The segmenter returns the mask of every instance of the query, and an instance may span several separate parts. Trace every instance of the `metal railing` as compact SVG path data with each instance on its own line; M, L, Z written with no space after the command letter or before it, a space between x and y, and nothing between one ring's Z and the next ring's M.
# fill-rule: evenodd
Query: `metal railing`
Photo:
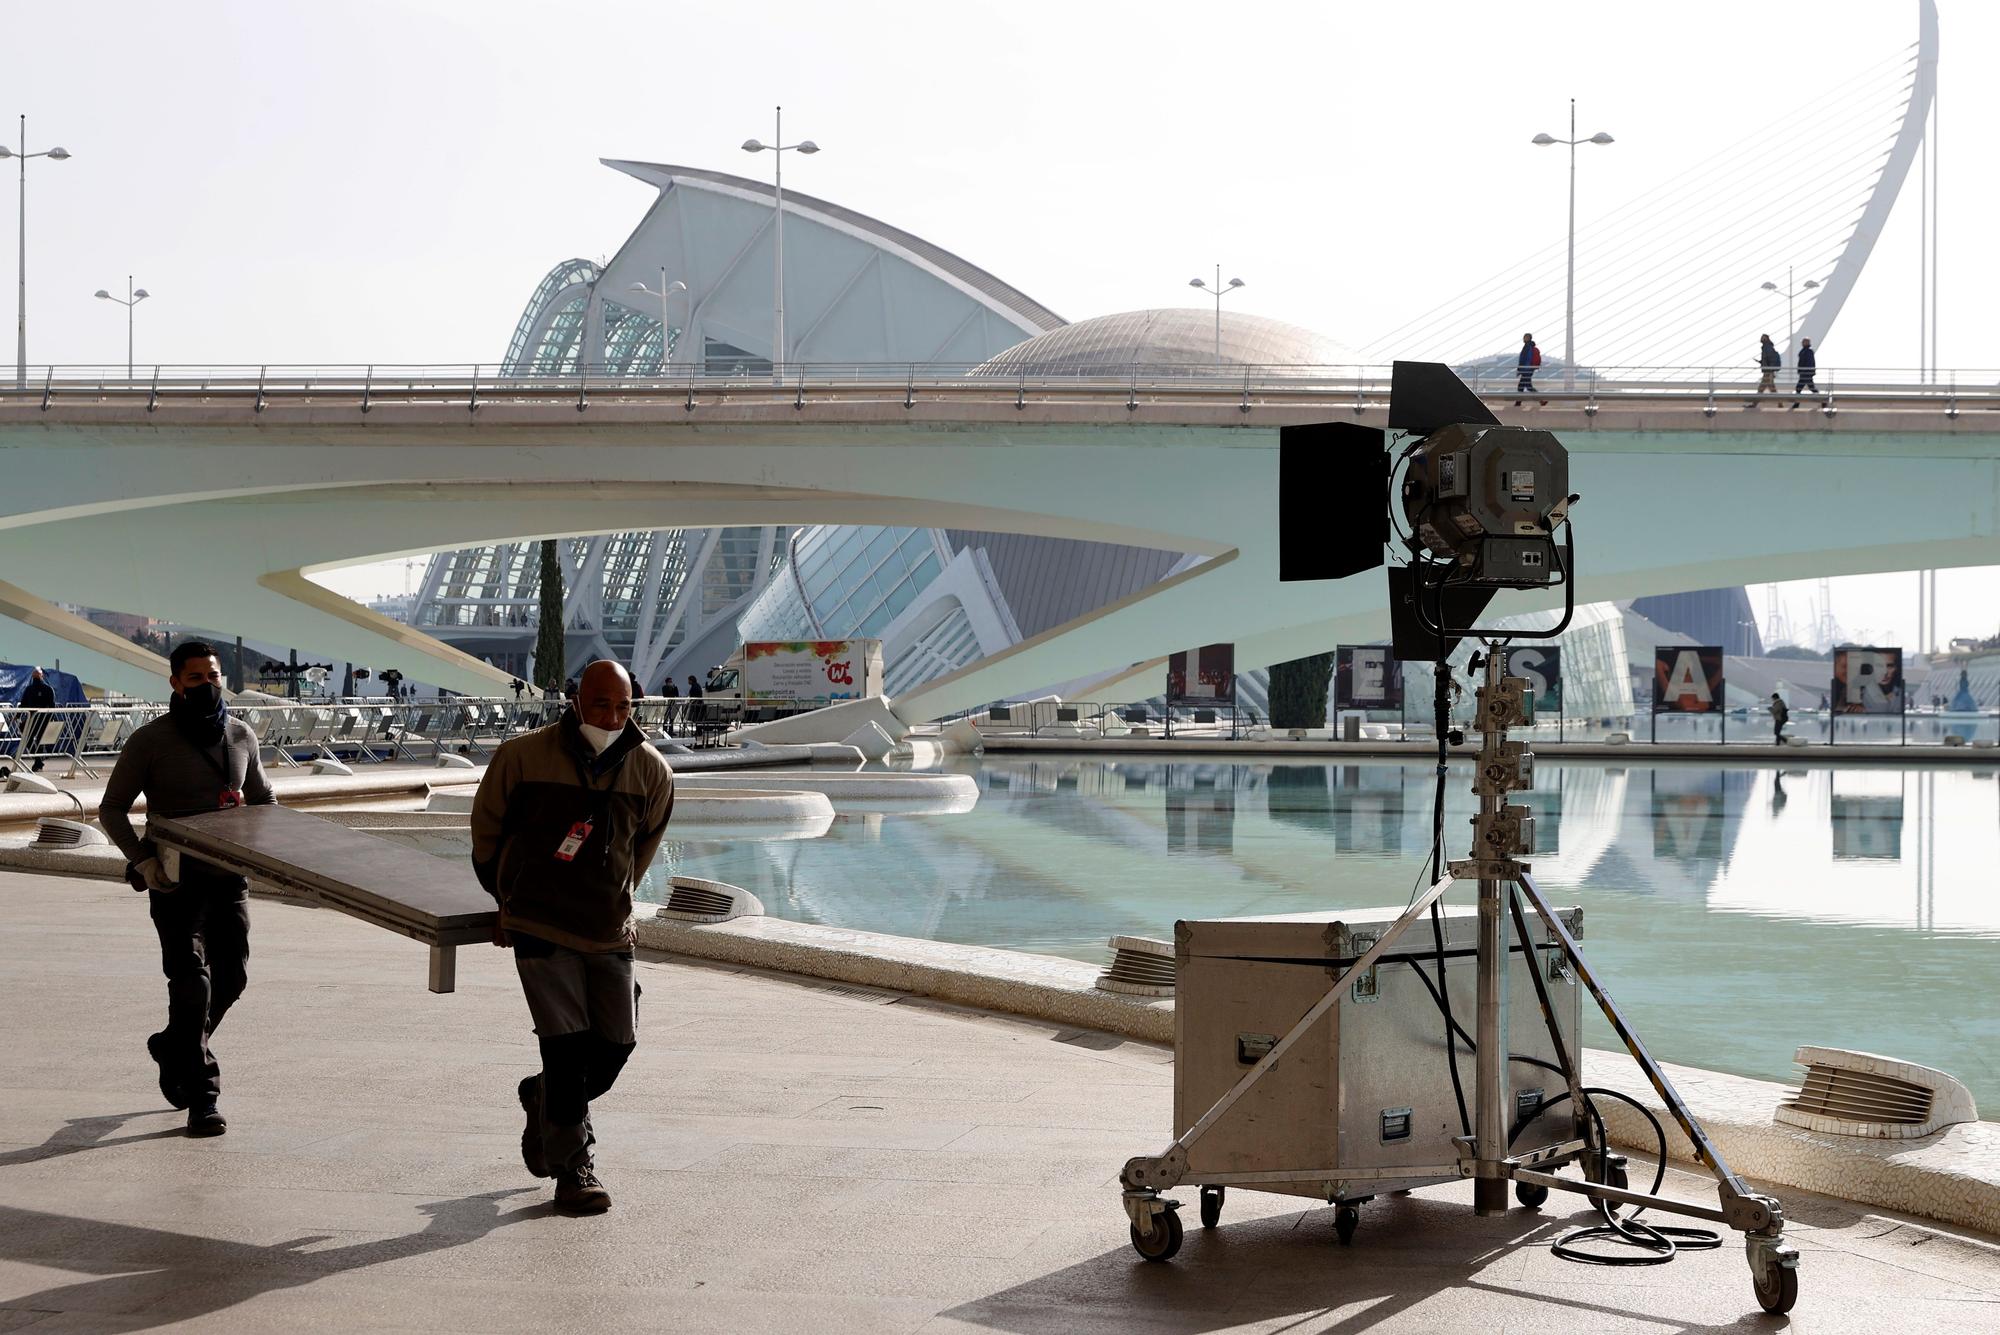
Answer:
M585 411L592 403L675 402L688 411L725 404L787 403L801 409L815 401L915 406L937 402L1121 404L1128 408L1180 401L1227 404L1242 409L1298 402L1341 404L1361 410L1386 406L1390 388L1389 366L1280 364L1223 367L1152 362L1079 369L1058 364L1003 368L967 363L804 363L782 366L778 384L768 371L716 371L690 366L643 373L593 365L549 373L507 373L483 364L327 366L158 365L129 378L122 366L52 365L33 368L26 380L0 384L0 407L143 403L148 411L180 404L240 404L257 413L276 403L351 408L363 413L388 404L458 407L473 413L496 404L563 406ZM1795 368L1780 368L1775 393L1757 394L1760 367L1746 366L1620 366L1565 372L1541 368L1534 391L1517 391L1514 367L1468 369L1464 376L1475 392L1502 405L1516 399L1595 412L1605 407L1656 407L1715 413L1731 407L1803 405L1830 415L1843 407L1958 412L2000 408L2000 371L1979 369L1921 372L1903 368L1823 367L1812 389L1799 394Z
M282 767L306 767L319 758L362 763L433 759L442 751L473 757L485 756L508 738L556 720L566 705L556 698L457 697L395 701L384 698L350 698L230 705L231 714L246 721L257 733L266 762ZM33 709L0 705L0 766L34 768L57 762L96 779L136 729L166 713L164 703L128 702ZM652 740L703 747L722 745L741 726L807 712L817 705L806 701L743 701L732 698L680 699L646 697L635 703L633 717Z

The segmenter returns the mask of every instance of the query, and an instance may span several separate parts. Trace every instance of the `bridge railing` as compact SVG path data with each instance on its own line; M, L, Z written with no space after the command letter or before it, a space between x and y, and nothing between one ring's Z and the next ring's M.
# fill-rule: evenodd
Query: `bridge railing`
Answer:
M459 405L475 411L486 402L568 403L582 409L592 401L678 399L690 409L709 403L783 397L802 407L814 395L914 403L921 397L1043 400L1124 398L1128 405L1180 396L1248 405L1259 399L1323 400L1364 409L1387 404L1391 368L1365 364L1217 365L1150 363L1087 367L1045 364L1004 367L966 363L807 363L768 369L691 366L636 372L610 366L588 366L550 373L504 373L491 364L344 365L161 365L150 367L51 365L33 368L25 380L0 379L0 405L143 401L149 409L176 402L243 402L260 411L273 402L355 405L365 412L378 403ZM1602 405L1694 407L1713 413L1724 407L1798 402L1827 410L1843 406L1936 406L1947 410L2000 407L2000 370L1964 369L1924 373L1904 368L1822 367L1802 394L1794 367L1777 370L1774 393L1758 396L1759 366L1615 366L1584 369L1538 368L1532 393L1517 389L1517 369L1505 365L1467 368L1462 373L1476 393L1499 402L1517 398L1594 410Z

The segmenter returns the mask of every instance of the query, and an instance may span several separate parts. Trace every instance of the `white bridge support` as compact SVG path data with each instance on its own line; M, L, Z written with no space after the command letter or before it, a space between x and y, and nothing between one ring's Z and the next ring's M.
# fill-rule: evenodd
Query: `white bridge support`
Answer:
M40 403L0 394L0 566L11 590L5 616L33 613L37 634L76 638L75 667L88 677L138 666L43 607L58 601L148 612L361 662L388 664L455 690L491 693L507 681L488 666L312 585L306 572L437 548L660 527L832 523L932 526L1095 539L1197 554L1201 562L1148 590L940 679L894 702L898 718L912 723L1210 642L1235 641L1239 665L1257 666L1384 633L1386 598L1379 573L1325 585L1276 581L1277 424L1349 415L1353 393L1300 393L1241 411L1240 397L1220 388L1132 404L1122 390L1026 405L988 386L983 397L914 402L865 390L816 392L801 408L790 392L688 412L679 401L492 404L376 402L365 419L352 406L222 401ZM1839 411L1705 415L1694 406L1537 413L1571 448L1583 600L1611 599L1741 582L2000 562L2000 416L1989 407L1948 417L1940 400Z

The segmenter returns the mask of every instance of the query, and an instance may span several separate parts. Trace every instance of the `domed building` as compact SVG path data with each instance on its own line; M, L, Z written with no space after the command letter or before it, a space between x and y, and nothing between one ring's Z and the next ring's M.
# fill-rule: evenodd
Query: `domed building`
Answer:
M1075 322L1025 340L981 364L975 375L1099 375L1258 367L1275 371L1316 369L1354 362L1354 353L1334 339L1288 323L1254 315L1225 311L1218 322L1214 312L1193 308L1166 308L1116 313Z

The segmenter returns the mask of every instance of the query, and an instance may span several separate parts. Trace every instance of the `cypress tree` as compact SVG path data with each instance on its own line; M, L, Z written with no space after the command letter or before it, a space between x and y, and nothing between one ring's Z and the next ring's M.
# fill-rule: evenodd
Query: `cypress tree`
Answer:
M1269 670L1269 704L1272 727L1279 729L1324 727L1326 723L1326 702L1329 683L1333 672L1335 655L1330 651L1272 665Z
M533 684L547 691L561 692L565 681L566 649L563 628L563 586L555 539L544 539L540 545L539 597L539 625L533 672Z

